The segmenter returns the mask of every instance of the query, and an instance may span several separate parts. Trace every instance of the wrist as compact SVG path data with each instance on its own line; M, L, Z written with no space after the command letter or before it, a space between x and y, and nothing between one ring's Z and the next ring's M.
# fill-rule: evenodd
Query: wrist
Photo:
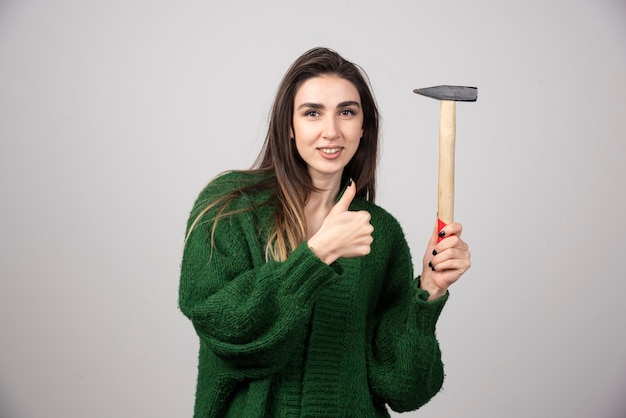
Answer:
M426 290L429 294L427 301L433 301L439 299L444 296L447 292L446 290L432 291L425 289L422 290Z
M327 251L328 246L322 243L314 237L310 238L307 243L310 250L323 262L328 265L332 264L337 258L331 252Z
M441 288L435 285L434 282L427 277L424 277L427 275L420 275L420 281L419 288L424 291L428 292L429 296L427 300L429 301L433 301L442 297L447 293L447 288Z

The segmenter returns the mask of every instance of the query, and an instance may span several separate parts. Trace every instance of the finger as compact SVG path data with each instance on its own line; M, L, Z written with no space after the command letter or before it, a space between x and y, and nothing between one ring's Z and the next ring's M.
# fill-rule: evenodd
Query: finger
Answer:
M457 235L450 235L444 240L437 244L436 249L438 253L442 253L448 249L456 248L457 249L463 250L467 248L467 244Z
M459 258L454 258L446 259L441 261L435 262L435 260L431 263L434 271L441 272L452 271L456 271L462 274L468 270L471 266L471 262L469 258L465 257L461 257Z
M445 261L450 260L458 259L459 260L470 260L471 254L467 246L464 242L460 241L459 246L446 249L438 252L436 256L432 257L431 263L438 264ZM451 237L450 240L455 239Z
M462 224L454 222L448 224L439 231L439 236L442 238L455 235L460 236L462 232Z
M350 205L356 194L356 186L354 181L350 178L349 183L340 199L335 205L331 211L331 213L337 213L344 212L348 211Z

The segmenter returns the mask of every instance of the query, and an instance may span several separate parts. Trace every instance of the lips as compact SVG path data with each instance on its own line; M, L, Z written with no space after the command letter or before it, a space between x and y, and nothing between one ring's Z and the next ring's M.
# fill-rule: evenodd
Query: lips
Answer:
M321 147L316 149L318 150L318 151L324 158L329 159L334 159L338 157L343 149L343 147Z

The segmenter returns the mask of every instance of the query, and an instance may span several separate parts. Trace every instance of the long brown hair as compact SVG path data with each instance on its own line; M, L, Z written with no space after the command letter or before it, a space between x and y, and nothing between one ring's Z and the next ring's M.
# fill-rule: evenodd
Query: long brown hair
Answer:
M225 209L232 200L243 193L258 191L259 187L274 189L276 206L273 229L267 239L266 254L267 259L285 260L290 252L306 239L307 231L304 208L310 194L315 188L309 175L306 164L299 155L292 137L293 127L294 99L299 88L306 80L322 75L336 75L349 81L355 86L360 96L363 118L363 135L356 153L344 169L342 183L352 177L358 188L356 195L373 202L376 194L375 180L378 155L379 113L366 74L360 67L345 59L336 52L327 48L313 48L300 56L290 67L280 83L271 112L268 130L263 147L256 161L248 172L258 174L265 173L274 174L273 181L249 186L245 185L231 192L222 198L210 203L200 214L189 229L188 236L198 220L210 209L220 205L220 209L214 220L213 232L218 219L231 214Z

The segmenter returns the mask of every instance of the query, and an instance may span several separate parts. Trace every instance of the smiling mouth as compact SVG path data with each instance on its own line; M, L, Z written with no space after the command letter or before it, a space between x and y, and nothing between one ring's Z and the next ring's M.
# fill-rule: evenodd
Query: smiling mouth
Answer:
M332 148L318 148L320 151L326 154L335 154L341 151L342 149L342 147L336 147Z

